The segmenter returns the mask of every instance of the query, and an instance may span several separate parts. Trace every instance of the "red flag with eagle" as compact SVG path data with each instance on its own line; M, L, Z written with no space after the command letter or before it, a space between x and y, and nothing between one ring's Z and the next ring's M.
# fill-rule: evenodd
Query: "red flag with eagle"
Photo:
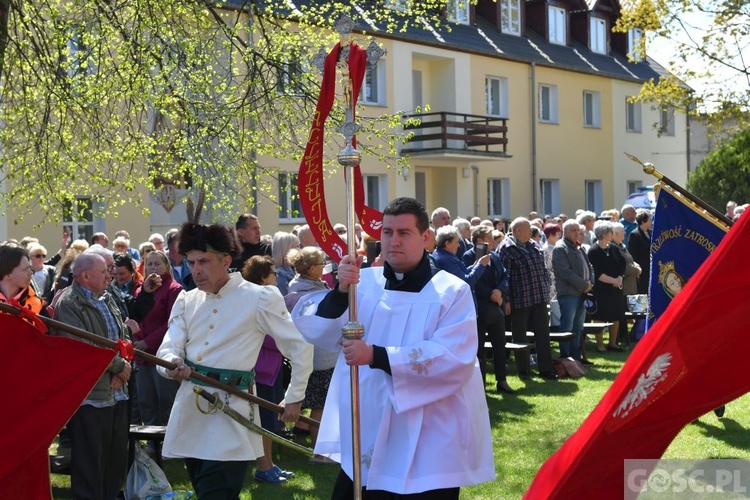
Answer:
M0 415L0 499L51 499L49 459L48 450L54 438L77 409L114 357L116 352L73 339L47 335L25 320L17 316L0 313L0 377L3 387L3 409Z
M750 274L750 267L743 265L750 241L750 217L742 217L674 299L660 318L638 344L602 400L580 427L540 469L525 496L529 499L548 498L622 498L625 491L624 476L624 459L658 459L683 427L700 416L750 391L750 378L738 353L750 352L750 318L744 305Z

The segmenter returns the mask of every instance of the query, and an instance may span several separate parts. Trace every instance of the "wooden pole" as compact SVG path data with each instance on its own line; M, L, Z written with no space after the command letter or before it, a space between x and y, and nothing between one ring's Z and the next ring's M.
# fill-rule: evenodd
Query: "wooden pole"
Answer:
M190 378L201 381L205 384L232 394L251 403L257 404L279 414L284 413L284 407L280 406L221 382L197 372L191 369ZM47 317L36 316L50 328L88 341L98 346L118 351L118 344L115 342L87 331ZM136 358L161 366L170 370L176 369L177 365L140 350L134 348L134 354ZM0 311L15 315L22 314L19 309L8 304L0 302ZM306 416L300 415L299 421L318 428L319 422Z

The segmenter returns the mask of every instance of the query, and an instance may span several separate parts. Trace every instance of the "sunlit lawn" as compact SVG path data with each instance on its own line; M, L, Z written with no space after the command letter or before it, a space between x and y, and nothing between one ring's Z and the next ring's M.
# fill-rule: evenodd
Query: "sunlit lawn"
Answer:
M509 383L519 390L513 395L498 395L492 389L495 385L491 374L488 379L488 400L491 418L497 478L493 482L462 488L461 499L509 499L520 498L528 487L539 467L578 427L606 391L628 355L616 353L599 354L595 352L590 357L596 364L585 378L548 382L537 379L522 381L515 376L515 366L511 359L509 366ZM728 405L725 417L720 420L711 412L686 427L667 450L665 458L733 458L750 459L750 399L747 395ZM253 463L248 473L242 498L273 499L328 499L339 468L334 465L309 464L306 457L292 451L282 450L275 460L279 465L296 473L296 477L283 486L273 486L255 482L252 478ZM174 488L191 489L190 483L181 461L164 461L164 469ZM69 476L52 474L54 498L70 498ZM300 442L307 443L307 437L297 437Z

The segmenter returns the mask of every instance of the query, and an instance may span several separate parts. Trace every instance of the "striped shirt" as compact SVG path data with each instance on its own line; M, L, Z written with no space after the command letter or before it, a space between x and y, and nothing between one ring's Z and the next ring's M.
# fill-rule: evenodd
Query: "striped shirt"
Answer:
M114 316L108 305L108 296L107 291L97 297L94 293L84 287L80 287L87 299L100 313L104 319L107 326L107 338L115 342L119 339L120 329ZM126 401L128 397L125 391L125 385L122 388L112 391L107 400L96 400L86 399L82 404L100 408L112 406L117 402L122 401Z

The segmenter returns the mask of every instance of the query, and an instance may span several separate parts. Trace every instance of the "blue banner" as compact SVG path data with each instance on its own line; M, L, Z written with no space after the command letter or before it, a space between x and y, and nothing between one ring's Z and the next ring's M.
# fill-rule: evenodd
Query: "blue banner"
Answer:
M718 245L725 235L729 228L703 212L689 201L666 186L660 186L657 195L657 204L653 222L651 245L651 271L649 291L650 309L647 326L651 326L663 313L671 301Z

